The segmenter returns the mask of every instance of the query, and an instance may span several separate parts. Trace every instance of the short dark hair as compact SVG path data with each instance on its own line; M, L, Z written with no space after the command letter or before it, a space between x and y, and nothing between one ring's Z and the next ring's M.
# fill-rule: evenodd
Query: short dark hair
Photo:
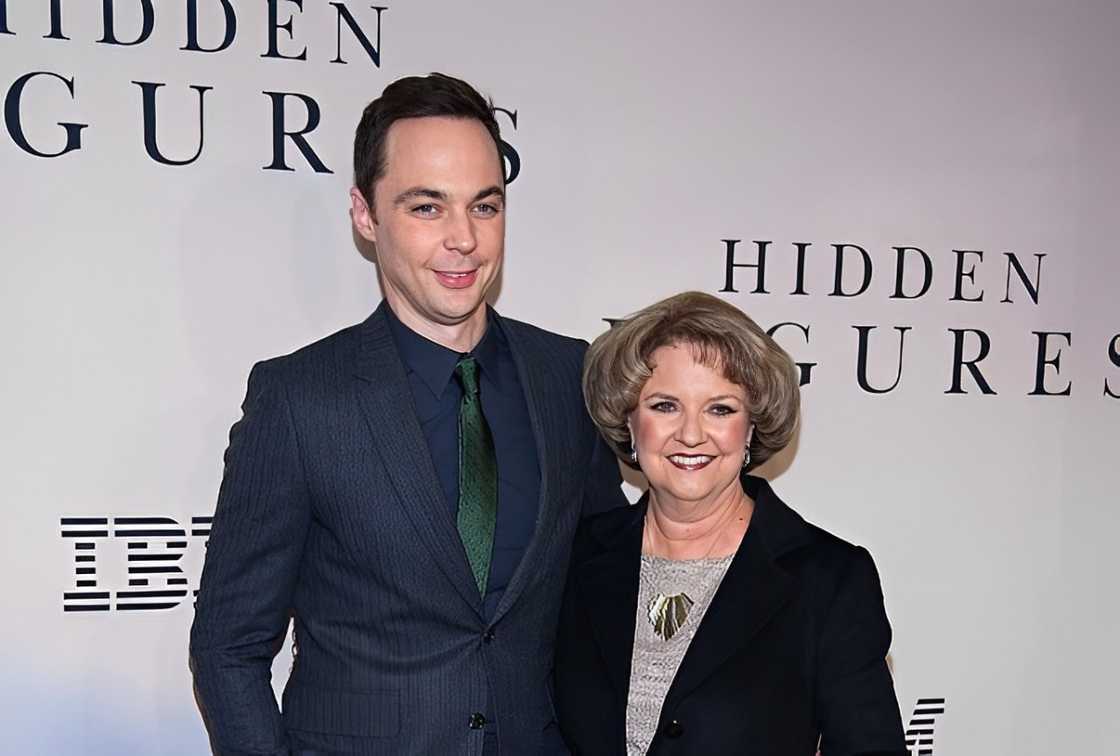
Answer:
M443 116L478 120L487 129L494 141L499 159L501 159L501 140L499 127L493 113L493 103L465 81L434 71L427 76L412 76L399 79L388 85L379 97L371 102L365 109L356 130L354 144L354 182L368 202L372 204L373 186L384 174L386 164L385 143L390 127L395 121L408 118Z

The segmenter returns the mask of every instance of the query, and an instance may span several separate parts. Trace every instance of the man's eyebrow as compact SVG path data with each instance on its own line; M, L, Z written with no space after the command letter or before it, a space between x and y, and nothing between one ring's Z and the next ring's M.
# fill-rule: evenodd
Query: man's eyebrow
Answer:
M431 199L445 202L449 200L448 195L443 191L421 186L416 186L403 191L394 198L394 205L398 206L415 199ZM478 191L471 200L471 203L490 197L496 196L504 202L505 198L505 192L501 187L494 185Z
M434 189L418 186L407 189L394 197L394 205L398 206L411 200L421 198L447 201L447 193Z
M491 196L496 196L504 202L505 200L505 192L501 187L494 185L479 191L471 201L472 203Z

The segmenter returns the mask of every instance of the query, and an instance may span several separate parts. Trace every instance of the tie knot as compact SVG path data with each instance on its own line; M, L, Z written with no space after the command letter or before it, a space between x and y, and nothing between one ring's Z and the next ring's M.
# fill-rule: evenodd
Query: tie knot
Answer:
M476 397L479 393L479 386L478 377L479 367L475 358L468 356L464 356L458 362L455 369L455 373L458 377L462 386L464 392L467 396Z

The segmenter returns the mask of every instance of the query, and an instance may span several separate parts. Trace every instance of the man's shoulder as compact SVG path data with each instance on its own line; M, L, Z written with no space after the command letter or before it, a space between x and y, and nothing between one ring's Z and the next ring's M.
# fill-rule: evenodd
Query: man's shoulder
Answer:
M262 360L253 367L253 373L264 374L280 379L293 379L297 377L315 374L323 376L345 370L347 365L353 365L353 360L359 344L359 332L363 324L359 323L341 329L287 353Z
M589 345L585 340L553 332L529 323L500 315L501 327L516 346L551 352L555 356L570 356L581 361Z

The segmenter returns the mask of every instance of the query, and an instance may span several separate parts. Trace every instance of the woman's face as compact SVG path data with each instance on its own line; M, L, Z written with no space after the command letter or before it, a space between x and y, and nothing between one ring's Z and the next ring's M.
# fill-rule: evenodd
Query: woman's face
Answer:
M638 461L658 499L666 497L681 505L690 506L712 502L730 487L738 485L751 425L745 388L727 380L721 372L697 361L689 345L659 347L652 355L653 369L651 376L642 389L637 408L630 414L630 429L638 454Z

